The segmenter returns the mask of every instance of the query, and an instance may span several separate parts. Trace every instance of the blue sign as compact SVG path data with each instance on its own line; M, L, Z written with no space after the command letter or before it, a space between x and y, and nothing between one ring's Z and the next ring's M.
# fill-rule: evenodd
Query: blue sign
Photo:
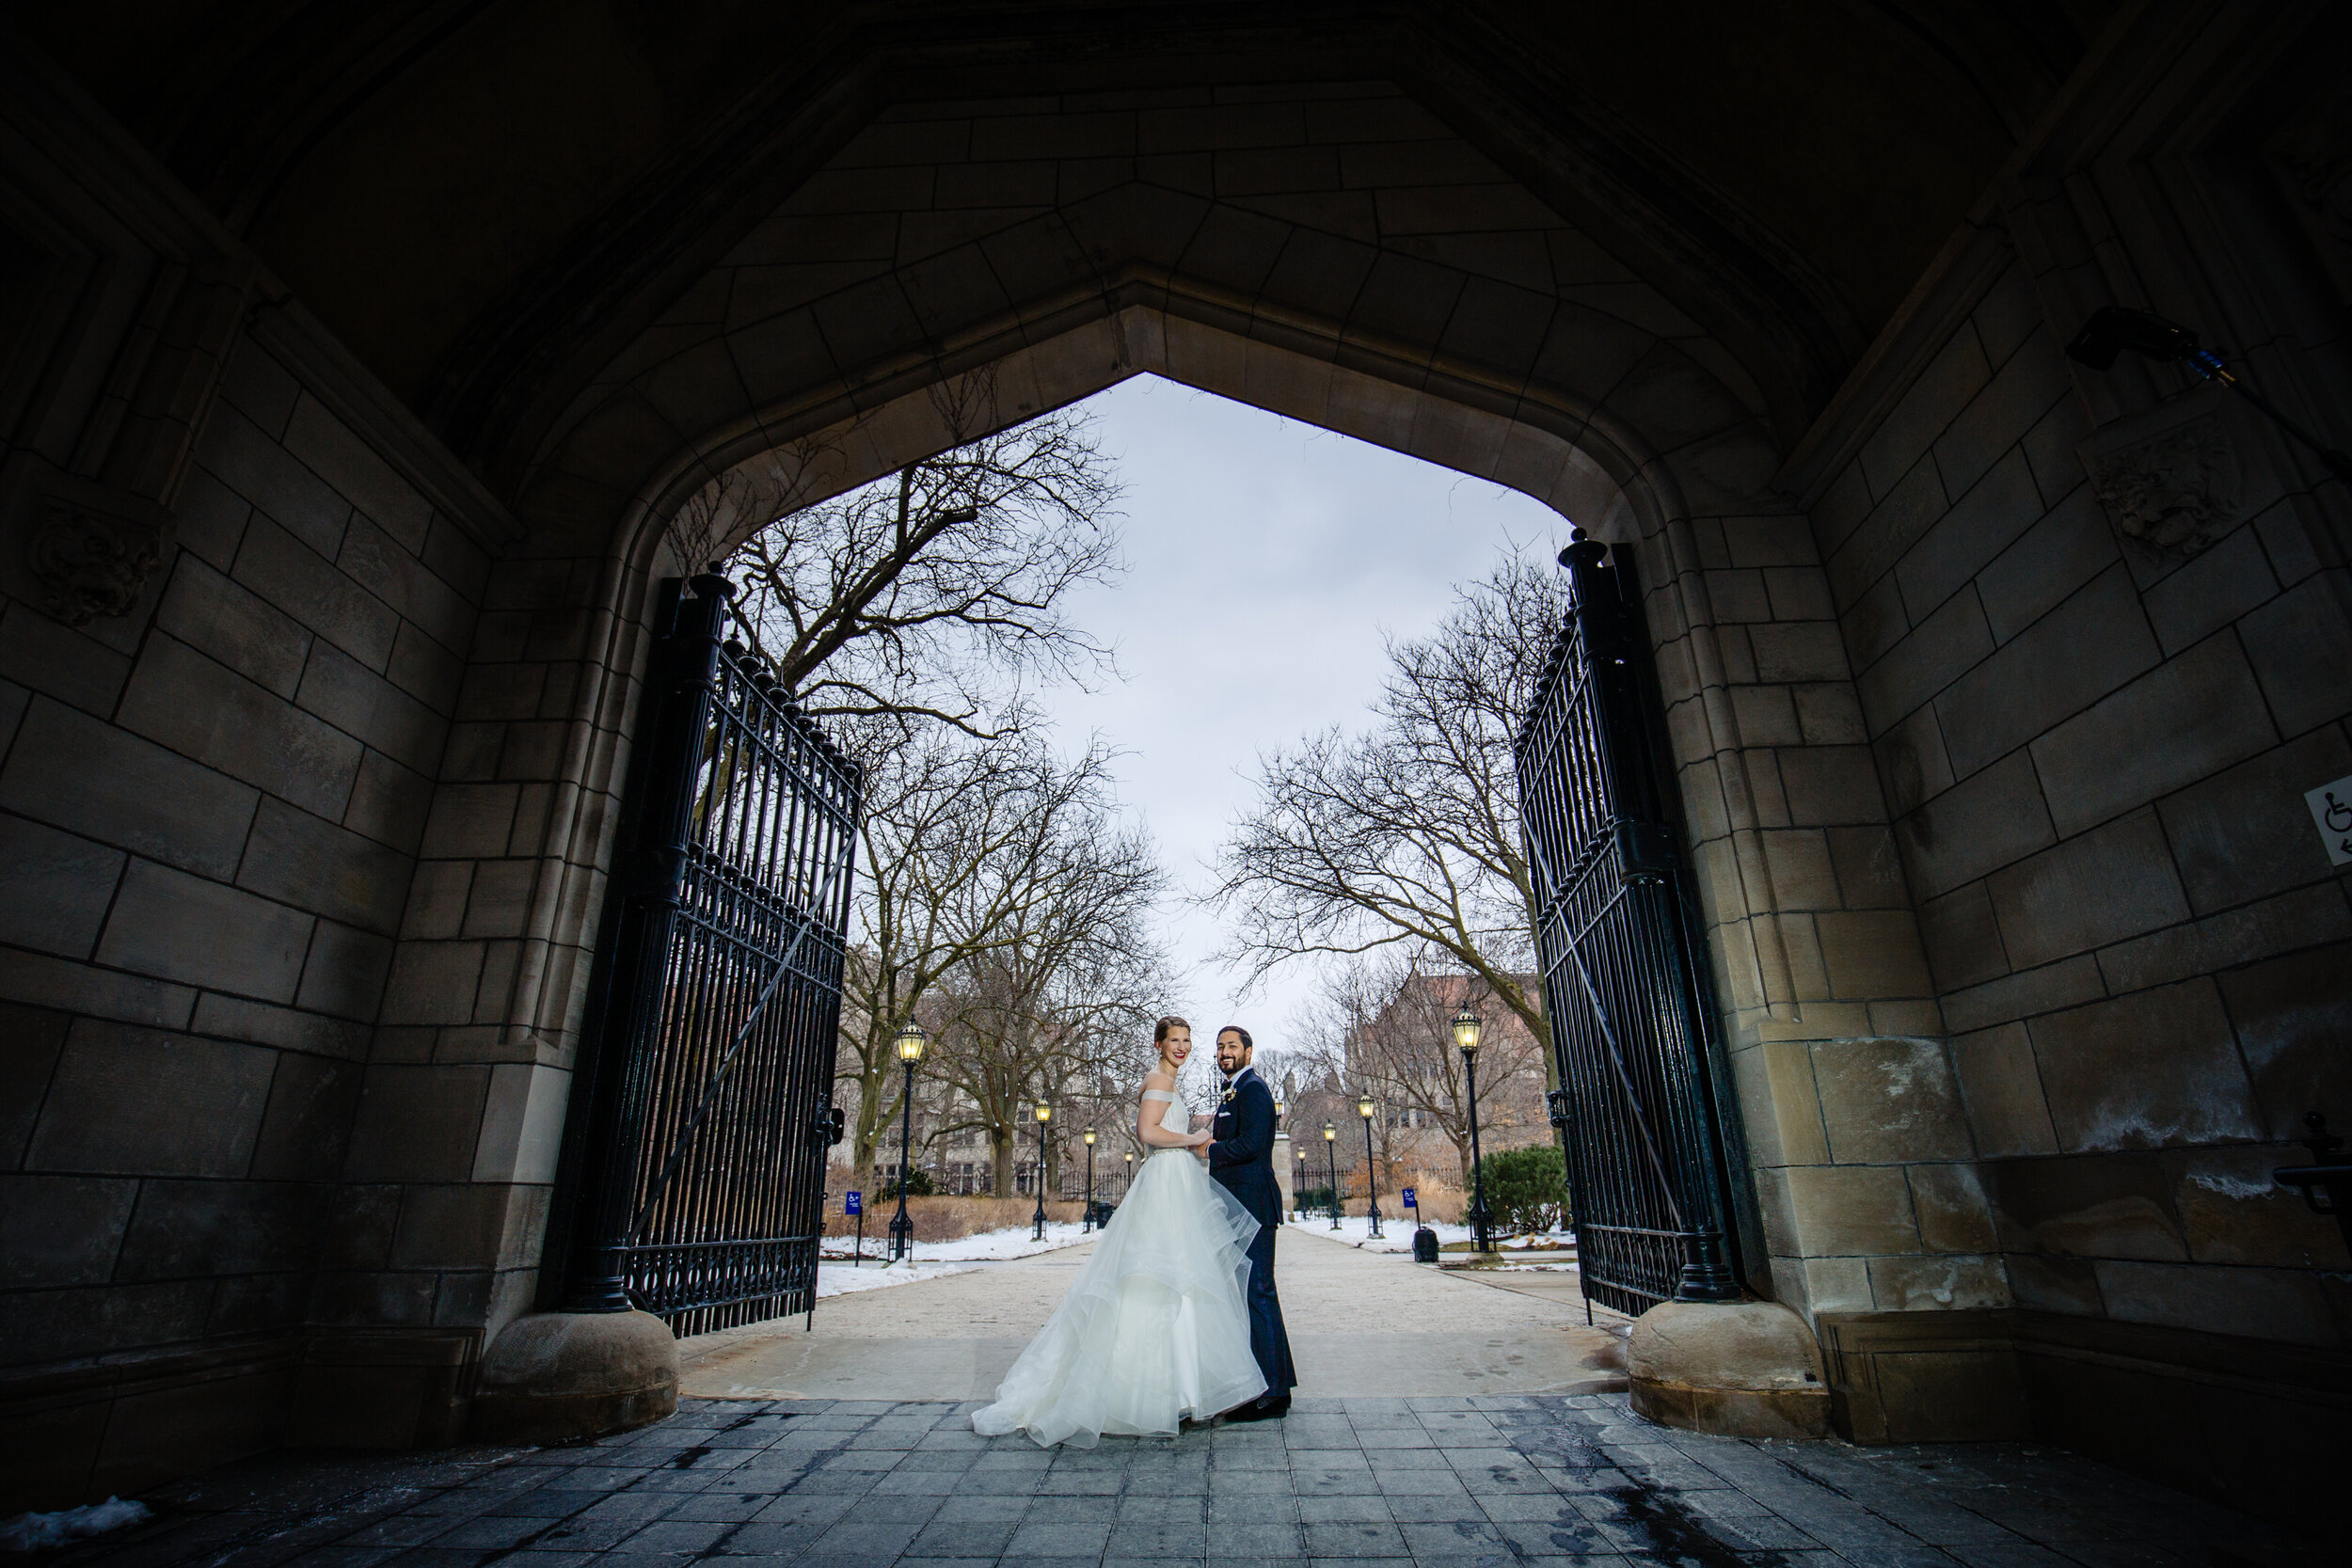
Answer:
M1417 1208L1415 1189L1411 1187L1404 1187L1402 1191L1402 1201L1404 1206L1409 1208Z
M862 1192L852 1190L845 1194L845 1215L856 1216L862 1214Z

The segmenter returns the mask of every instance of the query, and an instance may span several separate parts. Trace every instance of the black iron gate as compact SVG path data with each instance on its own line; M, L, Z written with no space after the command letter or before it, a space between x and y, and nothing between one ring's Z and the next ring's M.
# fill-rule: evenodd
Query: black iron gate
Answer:
M565 1310L648 1310L684 1335L807 1310L813 1306L826 1152L841 1127L830 1104L859 798L859 772L785 696L758 654L735 636L731 584L714 575L664 583L590 1005L582 1108L564 1178L572 1213Z
M1580 534L1561 557L1572 578L1576 603L1554 645L1515 747L1525 837L1538 898L1537 946L1561 1086L1551 1097L1552 1117L1563 1132L1585 1296L1630 1315L1666 1299L1720 1300L1739 1295L1739 1271L1725 1146L1730 1116L1671 822L1659 768L1645 633L1601 546Z

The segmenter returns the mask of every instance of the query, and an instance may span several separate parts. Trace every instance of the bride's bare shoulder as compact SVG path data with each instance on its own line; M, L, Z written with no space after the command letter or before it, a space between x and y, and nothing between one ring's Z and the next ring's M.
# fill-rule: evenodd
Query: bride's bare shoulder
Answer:
M1144 1087L1153 1089L1166 1090L1174 1087L1175 1082L1174 1078L1165 1072L1154 1069L1146 1073L1144 1081Z

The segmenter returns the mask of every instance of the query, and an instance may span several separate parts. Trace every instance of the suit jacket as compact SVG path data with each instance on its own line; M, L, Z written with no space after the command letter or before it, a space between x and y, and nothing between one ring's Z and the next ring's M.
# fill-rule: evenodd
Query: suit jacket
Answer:
M1270 1090L1255 1073L1246 1069L1234 1085L1231 1098L1220 1102L1212 1126L1213 1141L1209 1147L1210 1174L1240 1201L1263 1227L1281 1224L1279 1190L1271 1167L1276 1128L1275 1103Z

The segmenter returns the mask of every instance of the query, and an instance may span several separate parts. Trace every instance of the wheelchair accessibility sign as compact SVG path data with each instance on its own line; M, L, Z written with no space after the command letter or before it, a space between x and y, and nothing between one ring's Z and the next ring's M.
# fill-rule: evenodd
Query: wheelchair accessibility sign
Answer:
M2331 865L2352 864L2352 775L2306 792L2305 800L2325 844Z

